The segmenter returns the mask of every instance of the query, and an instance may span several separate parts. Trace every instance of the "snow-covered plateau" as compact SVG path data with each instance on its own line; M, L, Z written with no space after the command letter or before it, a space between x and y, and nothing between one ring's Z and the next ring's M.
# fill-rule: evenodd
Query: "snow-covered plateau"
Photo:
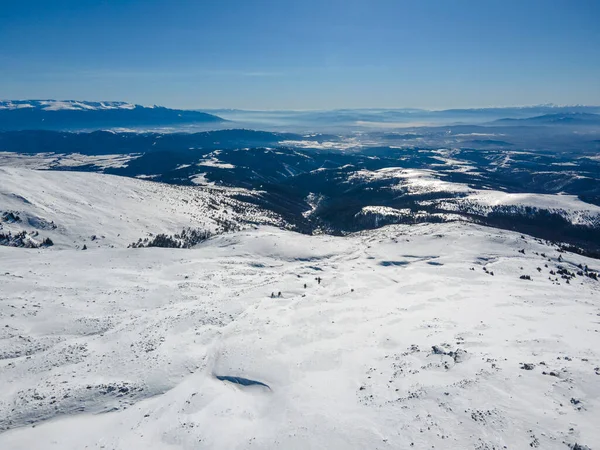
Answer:
M8 449L344 449L596 449L600 441L600 303L599 260L560 251L554 246L529 236L463 222L389 226L344 237L303 235L276 228L278 219L253 210L255 227L214 236L191 249L126 248L126 244L148 233L174 232L196 226L216 227L209 203L223 213L234 200L227 190L173 187L151 182L90 173L47 172L2 168L0 172L0 209L19 211L21 222L3 222L3 227L40 225L31 216L55 224L39 231L56 241L54 246L36 249L0 246L0 449ZM241 222L249 217L239 208L230 210ZM90 241L90 234L105 236Z

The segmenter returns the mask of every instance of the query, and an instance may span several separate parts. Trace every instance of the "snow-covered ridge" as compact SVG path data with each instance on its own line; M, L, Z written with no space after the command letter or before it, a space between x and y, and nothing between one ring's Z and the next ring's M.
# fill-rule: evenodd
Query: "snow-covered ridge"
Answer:
M408 208L394 208L386 206L367 206L362 208L354 217L361 218L372 219L372 223L376 227L382 226L389 223L395 223L395 219L402 219L401 223L436 221L446 222L457 221L470 221L460 214L448 213L429 213L423 210L414 211Z
M129 162L139 157L139 154L92 155L85 155L78 153L42 153L32 154L0 151L0 166L16 167L32 169L46 170L50 169L55 170L68 170L74 168L88 166L93 166L99 170L103 170L109 168L115 168L126 167Z
M0 212L11 211L20 217L18 222L0 222L0 230L14 234L25 231L39 234L40 239L49 237L55 244L54 248L83 247L92 248L109 246L124 247L150 235L162 234L173 235L187 228L217 232L225 228L242 228L254 224L286 225L276 214L233 198L239 194L253 196L251 192L240 189L203 186L190 187L169 185L130 178L86 172L46 171L1 167L0 172Z
M88 101L64 100L0 100L0 109L8 110L23 109L38 109L46 111L73 110L72 111L106 110L123 109L130 110L140 106L125 102L113 101L92 102Z
M490 212L494 207L503 206L525 207L541 209L560 215L573 224L596 227L600 226L600 206L584 202L574 195L521 193L508 193L496 190L474 189L466 184L450 182L439 178L439 174L431 170L396 168L386 168L375 171L361 170L349 175L349 181L358 181L397 180L397 184L392 185L392 189L402 190L414 194L424 194L440 192L456 194L455 198L440 200L422 201L423 205L435 203L447 210L454 211L478 210L484 213ZM380 213L390 215L392 211L381 211Z

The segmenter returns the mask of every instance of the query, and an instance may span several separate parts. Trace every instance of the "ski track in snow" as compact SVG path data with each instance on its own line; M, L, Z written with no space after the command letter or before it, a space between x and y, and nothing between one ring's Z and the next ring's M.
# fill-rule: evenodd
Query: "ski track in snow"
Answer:
M547 279L559 264L573 271L578 263L598 270L598 261L577 255L561 254L532 238L464 223L388 227L347 237L306 236L267 227L215 237L192 250L148 249L33 250L0 247L0 449L258 448L263 449L350 448L565 449L576 443L594 448L600 440L600 349L600 282L578 275L568 284ZM257 381L270 387L223 381L215 376ZM526 273L533 281L519 279Z

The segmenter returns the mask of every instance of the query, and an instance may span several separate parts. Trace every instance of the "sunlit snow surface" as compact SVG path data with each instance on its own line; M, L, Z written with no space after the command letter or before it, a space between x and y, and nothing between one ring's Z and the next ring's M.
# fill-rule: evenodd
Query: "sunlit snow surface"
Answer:
M257 224L285 225L283 221L274 213L236 199L237 194L251 196L256 194L240 188L220 188L207 185L194 187L170 185L138 179L102 174L81 172L41 171L22 168L0 167L0 211L14 211L22 220L17 223L2 223L2 230L17 233L23 230L39 232L41 238L50 237L58 247L75 247L85 245L90 248L111 246L124 247L142 238L161 233L170 234L180 233L184 228L202 229L211 232L217 231L224 222L236 228Z
M598 261L566 253L562 254L530 237L462 223L389 227L348 237L306 236L267 227L218 236L191 250L149 249L31 250L0 247L0 386L0 449L162 448L258 448L262 449L351 448L446 448L471 449L520 448L566 449L568 444L596 445L600 440L597 419L600 411L599 282L579 275L568 284L547 279L559 264L575 272L579 263L598 270ZM221 381L216 377L257 381L270 387ZM533 281L519 279L526 273Z

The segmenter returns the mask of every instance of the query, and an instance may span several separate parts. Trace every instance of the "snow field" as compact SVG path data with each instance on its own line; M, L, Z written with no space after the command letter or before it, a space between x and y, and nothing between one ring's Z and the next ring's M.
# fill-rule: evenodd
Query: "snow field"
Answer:
M20 449L43 448L331 448L522 448L567 449L576 443L593 447L600 439L596 421L600 407L599 283L579 275L567 283L548 274L560 265L574 271L579 263L598 270L597 261L565 253L559 263L556 250L527 236L461 223L407 226L392 226L347 237L306 236L267 227L218 236L191 250L152 249L30 250L0 247L0 382L3 387L0 404L0 448ZM219 381L216 376L241 377L266 383L271 389ZM527 273L532 281L518 278Z

